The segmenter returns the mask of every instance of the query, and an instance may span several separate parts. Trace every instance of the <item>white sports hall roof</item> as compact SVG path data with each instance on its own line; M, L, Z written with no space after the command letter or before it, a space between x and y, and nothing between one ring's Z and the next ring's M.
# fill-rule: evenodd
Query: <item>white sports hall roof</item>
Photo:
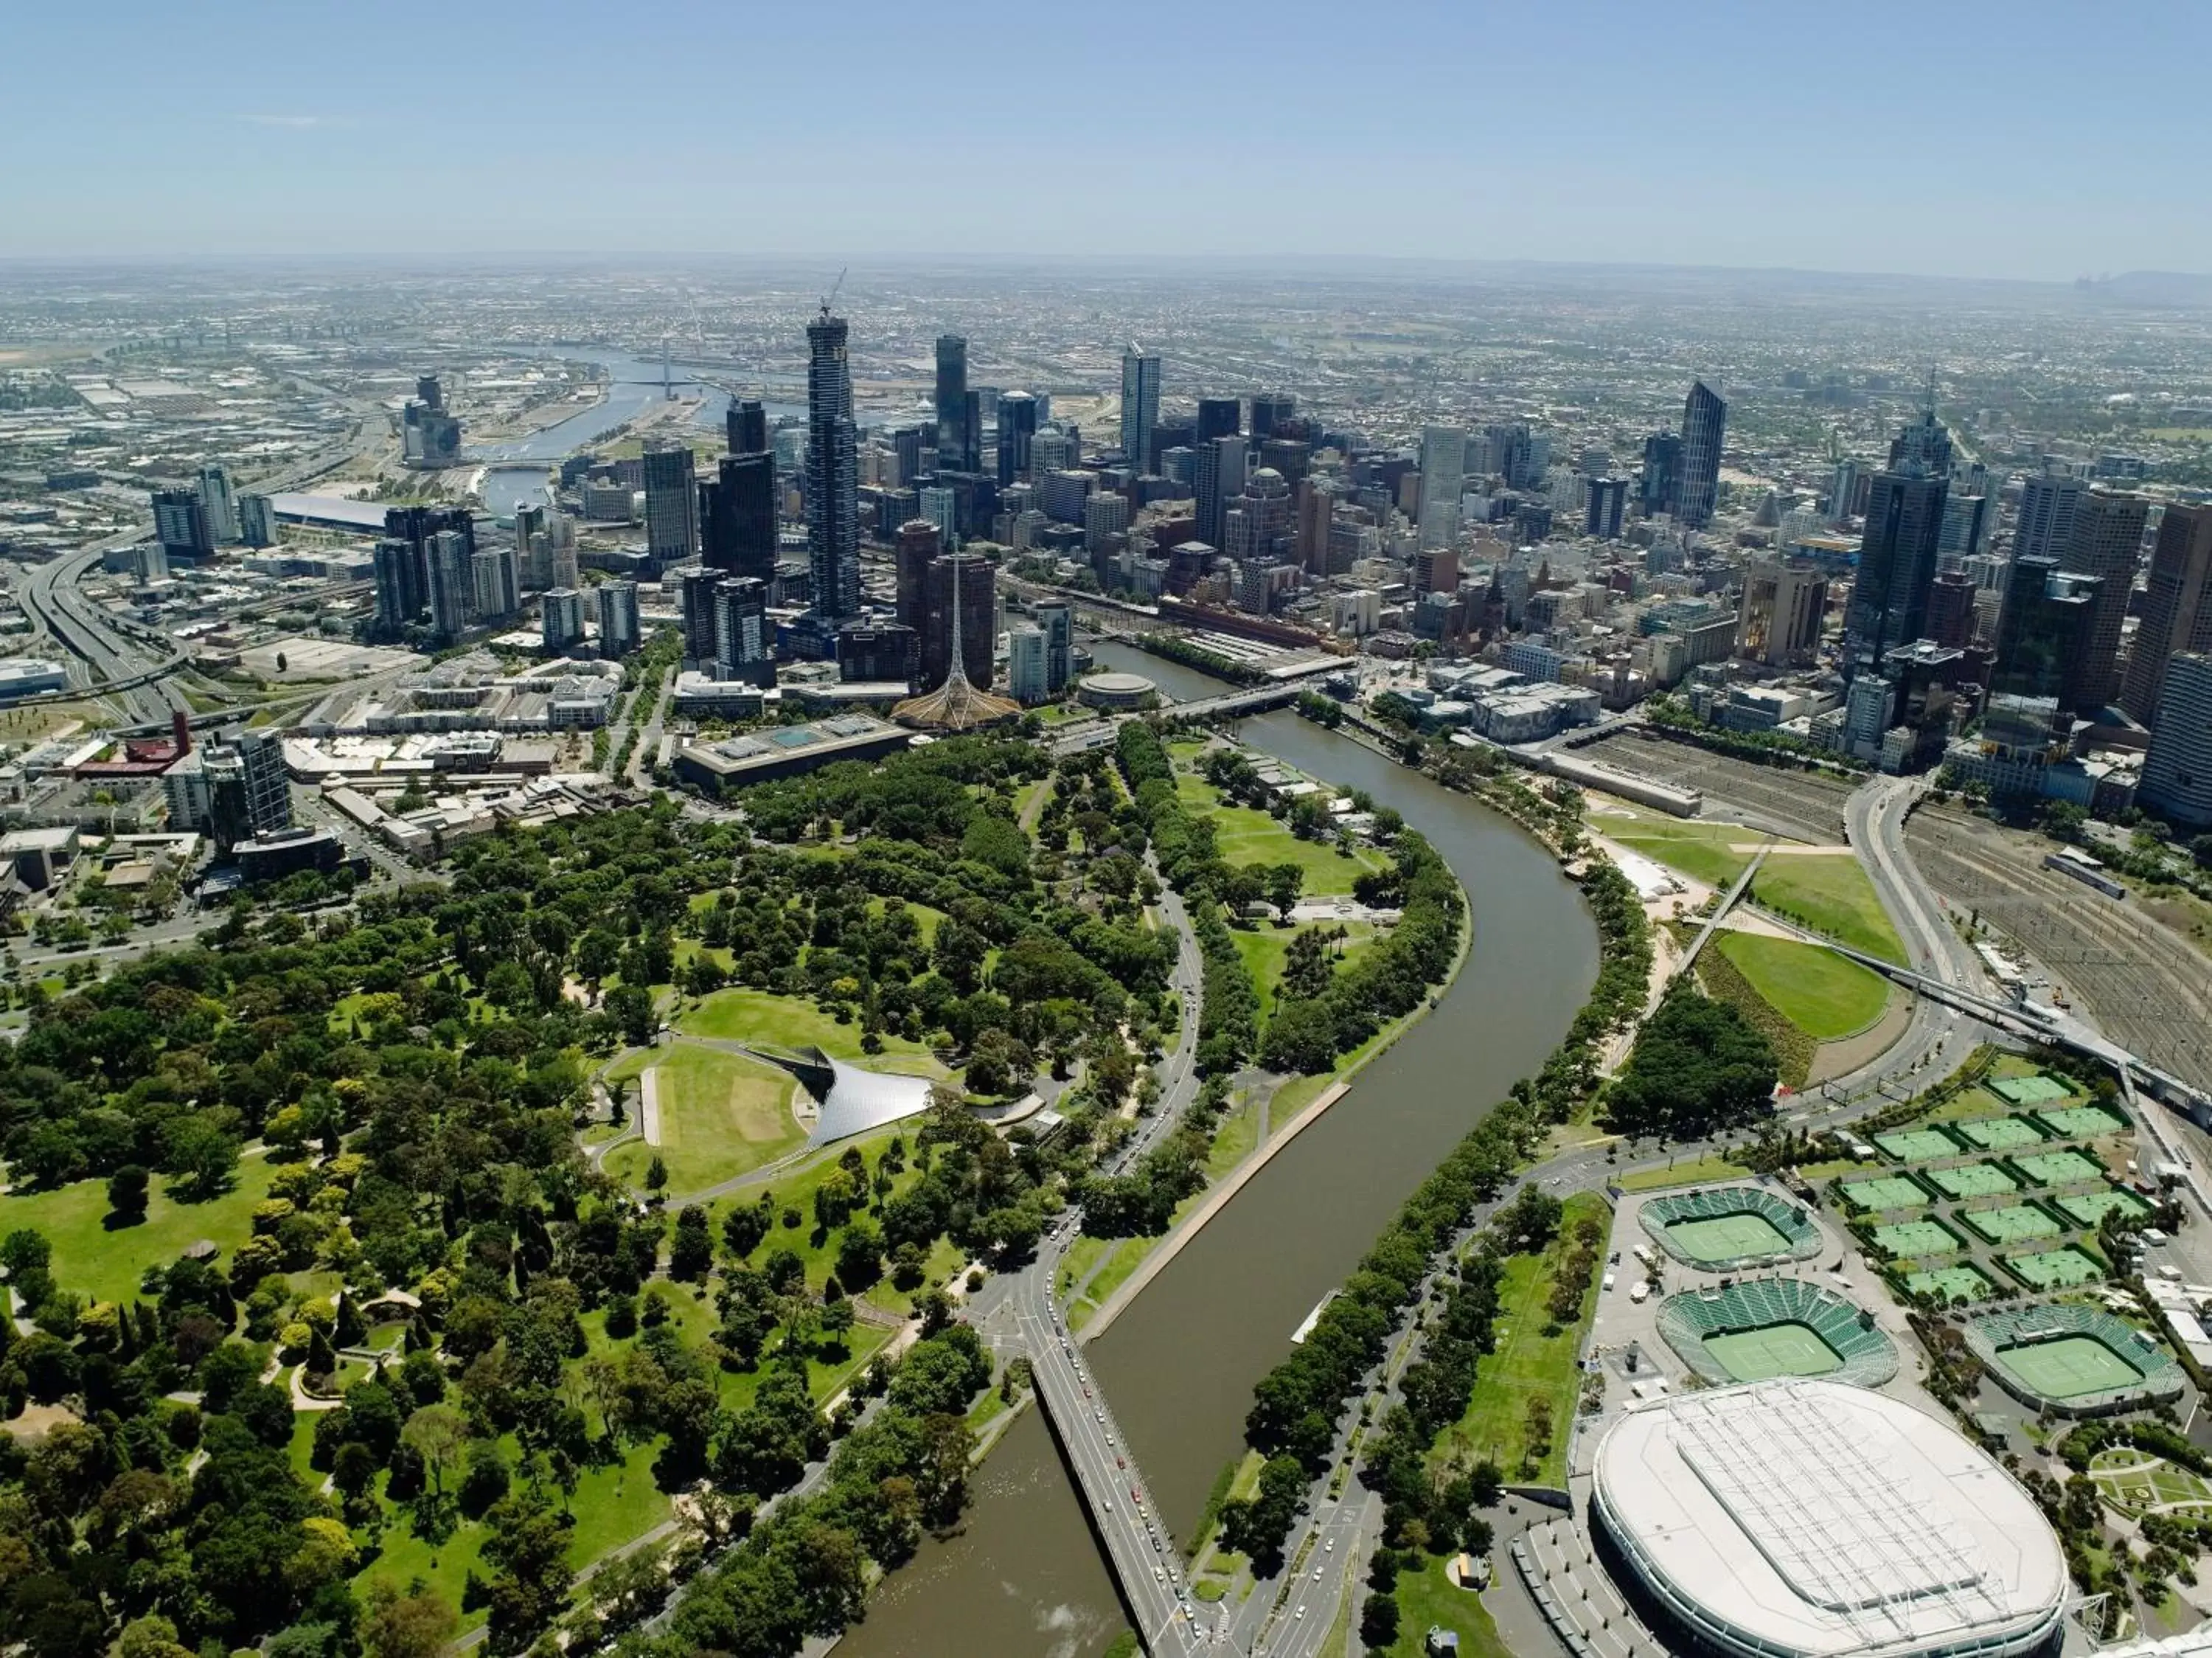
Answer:
M1631 1565L1671 1609L1727 1650L1820 1658L1902 1658L1972 1649L1989 1658L2024 1650L2049 1637L2070 1592L2063 1553L2053 1530L2026 1491L1990 1458L1944 1423L1883 1394L1820 1380L1791 1379L1675 1395L1628 1411L1607 1432L1596 1451L1595 1500L1598 1515Z

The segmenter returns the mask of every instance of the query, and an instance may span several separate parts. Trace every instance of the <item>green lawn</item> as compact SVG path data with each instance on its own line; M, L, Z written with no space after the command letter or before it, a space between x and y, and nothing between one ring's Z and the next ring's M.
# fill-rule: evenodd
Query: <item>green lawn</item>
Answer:
M806 1000L738 987L716 992L682 1019L681 1028L688 1034L711 1039L763 1043L784 1047L817 1046L831 1058L855 1061L875 1058L862 1053L860 1026L856 1022L842 1023ZM927 1056L928 1050L921 1044L887 1033L883 1039L884 1055Z
M1863 870L1853 856L1770 856L1753 883L1752 894L1763 904L1861 952L1905 965L1908 959Z
M1626 1192L1656 1190L1672 1186L1744 1178L1753 1172L1747 1167L1718 1155L1709 1155L1667 1167L1640 1170L1620 1176L1616 1183Z
M1820 946L1749 933L1723 932L1713 943L1776 1009L1815 1040L1830 1040L1855 1034L1879 1021L1889 997L1889 985L1881 976Z
M1514 1658L1477 1593L1455 1588L1444 1575L1444 1557L1426 1559L1420 1571L1401 1573L1395 1591L1400 1611L1399 1634L1387 1651L1390 1658L1425 1658L1425 1633L1433 1626L1452 1631L1459 1636L1461 1658Z
M1303 932L1334 929L1336 923L1318 922L1278 928L1273 922L1262 921L1249 928L1233 928L1231 936L1258 994L1260 1018L1262 1023L1272 1014L1276 991L1283 974L1291 942ZM1375 931L1370 923L1343 923L1348 936L1343 943L1344 960L1348 961Z
M1580 1317L1547 1336L1552 1323L1547 1308L1557 1264L1570 1247L1573 1228L1586 1216L1609 1228L1612 1216L1602 1197L1582 1192L1566 1199L1559 1236L1543 1255L1510 1257L1499 1288L1498 1332L1495 1350L1481 1360L1470 1402L1460 1422L1443 1431L1431 1454L1432 1461L1466 1468L1488 1457L1512 1480L1564 1487L1568 1443L1577 1408L1581 1378L1577 1364L1581 1338L1595 1309L1597 1287L1595 1279L1584 1295ZM1530 1399L1540 1397L1551 1401L1553 1426L1549 1446L1529 1474L1523 1474L1527 1409Z
M87 1179L46 1192L0 1196L0 1235L21 1228L36 1228L53 1247L52 1271L58 1284L100 1301L119 1301L137 1295L141 1277L147 1265L172 1264L191 1243L207 1238L220 1246L224 1261L250 1235L252 1210L266 1195L273 1171L269 1156L243 1158L232 1191L205 1204L179 1204L160 1189L167 1183L157 1176L144 1222L110 1232L102 1224L109 1210L104 1179Z
M1198 774L1182 773L1176 779L1182 803L1208 818L1214 824L1218 849L1224 863L1237 867L1295 863L1304 873L1304 893L1307 896L1339 896L1351 894L1355 879L1363 873L1388 867L1381 855L1368 850L1350 857L1337 851L1332 843L1301 840L1264 810L1223 804L1218 793Z
M672 1192L697 1192L768 1164L797 1149L806 1138L790 1110L797 1083L787 1073L737 1054L682 1043L666 1050L654 1067L663 1142L657 1150L665 1162ZM621 1146L606 1159L610 1173L640 1185L657 1149L639 1141ZM642 1108L635 1091L629 1103L633 1111Z
M1707 886L1724 890L1750 862L1751 853L1730 850L1732 846L1754 844L1763 838L1758 832L1736 824L1686 820L1632 810L1626 817L1611 809L1585 814L1588 829Z

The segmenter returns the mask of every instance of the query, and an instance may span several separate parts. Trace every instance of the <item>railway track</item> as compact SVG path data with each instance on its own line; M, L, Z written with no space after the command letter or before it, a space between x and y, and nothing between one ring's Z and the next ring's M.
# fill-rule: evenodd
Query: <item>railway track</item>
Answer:
M1844 803L1852 790L1850 783L1820 773L1789 771L1759 765L1660 739L1623 734L1590 745L1579 753L1614 767L1678 786L1696 789L1722 802L1748 808L1797 832L1802 838L1816 843L1840 843L1844 838Z

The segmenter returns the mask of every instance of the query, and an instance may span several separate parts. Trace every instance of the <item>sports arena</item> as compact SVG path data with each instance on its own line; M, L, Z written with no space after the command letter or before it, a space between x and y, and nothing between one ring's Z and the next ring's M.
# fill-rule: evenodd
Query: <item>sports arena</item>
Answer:
M1805 1209L1775 1193L1753 1186L1729 1186L1655 1198L1643 1204L1638 1218L1643 1228L1668 1254L1686 1265L1712 1272L1733 1271L1750 1266L1811 1259L1821 1251L1821 1234Z
M1779 1277L1753 1279L1674 1295L1662 1303L1656 1315L1656 1330L1686 1365L1707 1383L1754 1382L1779 1375L1825 1375L1860 1387L1876 1387L1893 1377L1899 1363L1896 1347L1864 1311L1844 1296L1802 1279Z
M2069 1584L2060 1542L2031 1497L1998 1464L1945 1423L1888 1396L1827 1380L1797 1378L1686 1393L1630 1409L1608 1428L1595 1453L1590 1525L1611 1574L1669 1648L1744 1658L2012 1658L2057 1650Z
M1965 1330L1969 1348L2004 1389L2031 1408L2072 1417L2087 1417L2138 1409L2179 1398L2185 1388L2185 1375L2154 1340L2100 1309L2081 1305L2058 1303L1984 1315L1970 1320Z

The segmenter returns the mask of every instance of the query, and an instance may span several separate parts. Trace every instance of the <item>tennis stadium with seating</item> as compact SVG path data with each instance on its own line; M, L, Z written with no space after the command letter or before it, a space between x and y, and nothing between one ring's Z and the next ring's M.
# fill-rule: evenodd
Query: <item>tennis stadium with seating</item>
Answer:
M2028 1406L2076 1417L2139 1409L2180 1397L2185 1384L2182 1369L2154 1338L2100 1308L2075 1304L2056 1304L1985 1314L1968 1320L1965 1334L1971 1350L2004 1389Z
M1661 1303L1655 1321L1661 1336L1689 1368L1703 1379L1716 1385L1762 1381L1778 1376L1824 1376L1860 1387L1878 1387L1896 1374L1899 1360L1894 1344L1856 1303L1817 1284L1793 1277L1759 1278L1676 1294Z
M1808 1211L1784 1198L1757 1187L1736 1186L1701 1190L1653 1198L1644 1204L1639 1217L1644 1228L1672 1258L1691 1267L1716 1272L1814 1257L1822 1248L1821 1235Z

